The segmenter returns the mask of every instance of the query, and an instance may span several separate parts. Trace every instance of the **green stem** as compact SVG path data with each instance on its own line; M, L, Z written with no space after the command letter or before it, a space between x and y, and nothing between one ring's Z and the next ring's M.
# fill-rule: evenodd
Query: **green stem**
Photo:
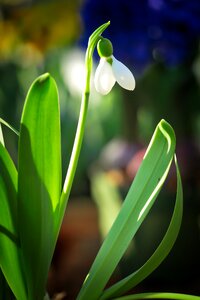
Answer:
M79 117L76 134L73 147L69 165L64 183L60 201L60 208L58 222L58 233L64 214L65 210L68 200L71 189L75 174L81 149L85 127L87 113L90 93L90 83L92 67L92 58L94 50L99 39L104 30L109 26L110 22L107 22L96 29L90 37L89 40L85 58L85 66L86 70L85 83L85 87L83 92L81 105Z
M63 191L61 197L61 203L63 203L65 199L67 200L69 196L73 181L80 153L85 127L86 118L87 114L89 99L90 92L85 92L83 96L81 106L78 124L75 139L71 156L69 165L64 184Z

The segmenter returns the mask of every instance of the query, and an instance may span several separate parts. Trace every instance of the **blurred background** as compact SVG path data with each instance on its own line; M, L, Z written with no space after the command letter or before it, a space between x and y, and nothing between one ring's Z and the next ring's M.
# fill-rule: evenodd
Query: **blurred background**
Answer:
M63 178L67 168L74 138L79 111L84 71L84 55L89 35L101 24L110 20L111 24L103 36L112 40L114 51L114 56L130 68L136 79L136 88L134 92L125 91L116 85L109 95L102 97L92 88L84 142L69 204L58 241L49 276L48 289L51 296L60 293L60 299L74 299L105 236L117 213L140 164L146 148L157 124L164 117L174 128L177 138L177 154L180 165L184 190L184 216L180 235L171 253L166 260L149 278L139 285L136 291L173 291L200 294L200 221L199 217L200 209L200 53L199 49L200 27L200 0L194 0L64 0L0 0L0 117L18 129L24 100L30 84L41 73L50 72L57 82L60 97L62 136ZM112 278L111 283L134 271L151 255L161 240L169 223L174 204L176 189L176 179L173 167L168 180L155 205L133 241ZM3 128L7 146L17 166L17 137L7 129ZM94 70L98 63L98 57L95 52Z

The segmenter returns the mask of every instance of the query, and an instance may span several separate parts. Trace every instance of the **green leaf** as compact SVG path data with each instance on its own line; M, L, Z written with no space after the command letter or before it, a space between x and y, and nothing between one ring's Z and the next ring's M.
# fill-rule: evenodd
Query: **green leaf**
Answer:
M171 220L170 224L166 233L162 241L153 254L143 266L139 269L133 273L122 280L118 282L105 291L100 298L101 300L110 299L114 297L118 297L124 294L130 290L147 277L151 273L155 270L166 257L169 253L175 242L179 232L181 224L183 209L183 195L181 179L177 162L175 157L176 170L177 172L177 188L176 201L173 214Z
M49 74L44 74L35 80L28 93L24 107L21 120L19 144L19 169L18 182L19 204L19 226L25 276L26 276L28 288L28 300L43 299L45 292L45 285L52 256L55 245L57 223L56 214L59 209L59 203L61 187L61 156L60 133L60 116L57 87L55 82Z
M4 139L2 129L1 123L0 125L0 143L4 146L5 146Z
M117 298L113 298L113 300L132 300L149 299L163 299L186 300L200 300L200 296L191 295L178 293L160 293L153 292L149 293L142 293L133 295L125 296Z
M1 118L0 119L0 143L4 144L2 145L5 146L4 138L2 130L2 128L1 124L5 125L7 127L17 135L19 136L19 132L13 127L11 125Z
M2 124L6 126L7 127L12 131L18 136L19 136L19 132L12 126L7 122L1 118L0 119L0 124Z
M0 300L12 300L12 299L14 300L14 297L12 292L0 268Z
M26 288L24 280L22 273L21 264L21 252L19 247L18 238L18 231L17 208L17 172L15 167L7 151L1 143L0 144L0 209L0 266L5 277L16 298L19 300L26 300Z
M91 268L77 299L86 300L95 300L99 298L105 286L127 248L130 242L148 213L154 202L166 178L172 161L175 150L175 136L172 128L166 121L162 120L157 127L144 157L143 161L124 202L121 210L101 248Z

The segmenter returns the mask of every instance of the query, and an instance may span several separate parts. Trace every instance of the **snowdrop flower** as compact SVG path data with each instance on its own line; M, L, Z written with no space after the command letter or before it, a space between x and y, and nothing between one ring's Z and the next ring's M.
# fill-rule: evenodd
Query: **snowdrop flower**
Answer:
M109 93L114 85L116 81L122 87L128 90L134 90L135 86L135 80L133 75L129 69L122 63L115 58L112 54L113 50L111 42L107 39L102 38L98 43L97 48L98 52L100 56L101 57L100 62L96 70L95 75L94 82L96 90L103 95L105 95Z

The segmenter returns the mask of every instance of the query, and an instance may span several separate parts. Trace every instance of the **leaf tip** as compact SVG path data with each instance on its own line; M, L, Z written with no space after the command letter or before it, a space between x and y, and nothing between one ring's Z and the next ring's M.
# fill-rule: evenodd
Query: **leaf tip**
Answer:
M168 122L163 119L159 122L158 127L163 134L166 138L168 142L168 148L169 150L173 143L173 148L175 148L176 140L175 132L174 131L172 127Z
M167 131L167 132L172 134L172 136L176 136L175 135L174 131L172 127L165 119L161 119L161 120L158 125L161 130L161 128L166 131Z
M42 74L42 75L38 77L38 81L39 83L43 83L50 78L50 74L49 73L46 73Z

